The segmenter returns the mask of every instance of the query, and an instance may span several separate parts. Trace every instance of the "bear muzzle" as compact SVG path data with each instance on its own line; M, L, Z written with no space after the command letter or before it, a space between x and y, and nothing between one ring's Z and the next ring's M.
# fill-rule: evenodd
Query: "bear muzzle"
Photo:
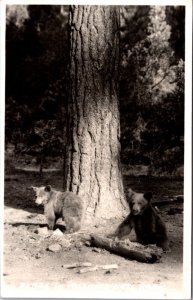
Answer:
M139 215L141 211L139 210L141 209L132 209L132 214L135 215Z

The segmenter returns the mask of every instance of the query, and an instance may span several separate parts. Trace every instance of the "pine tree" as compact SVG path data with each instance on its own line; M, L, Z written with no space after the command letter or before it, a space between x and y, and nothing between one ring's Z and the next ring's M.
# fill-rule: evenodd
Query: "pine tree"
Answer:
M70 72L71 85L70 90L68 117L68 128L65 171L65 185L66 189L72 191L85 199L87 210L87 220L94 217L105 218L116 217L122 215L125 202L123 186L120 165L120 145L119 141L120 135L119 113L117 92L119 53L119 35L118 31L119 21L119 8L108 6L72 6L70 16L71 40L70 55L71 59Z
M149 21L147 29L148 34L146 38L136 44L132 50L129 56L132 61L132 64L135 64L136 74L136 90L137 92L136 97L138 104L143 105L149 104L153 105L157 102L161 102L166 95L170 93L174 92L176 86L175 77L175 73L171 65L173 59L174 53L170 46L169 41L171 33L171 28L166 22L165 6L151 6L149 13Z
M180 140L181 133L183 129L183 114L184 78L183 74L184 70L184 64L182 59L176 64L175 54L170 44L171 32L171 26L166 23L166 6L151 6L148 15L149 20L147 26L147 35L136 43L133 47L128 50L128 70L131 70L132 74L130 86L131 97L131 101L135 101L136 109L136 117L132 124L131 135L131 146L136 153L140 152L142 156L146 156L151 164L159 168L163 162L164 168L168 164L170 170L175 167L174 159L171 159L177 145L181 145L177 149L178 154L182 159L183 146ZM165 161L161 158L165 157Z

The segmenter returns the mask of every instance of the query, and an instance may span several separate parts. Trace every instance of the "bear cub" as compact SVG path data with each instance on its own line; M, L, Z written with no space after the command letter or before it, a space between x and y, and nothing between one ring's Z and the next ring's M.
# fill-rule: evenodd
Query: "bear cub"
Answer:
M155 244L160 247L165 251L169 251L169 244L166 227L163 221L151 204L152 192L142 193L137 193L130 189L129 188L127 200L130 208L130 213L122 223L118 227L116 232L112 235L121 239L128 235L131 232L132 228L135 230L136 237L138 242L144 245L151 244Z
M72 192L63 192L55 190L49 185L45 186L39 187L32 187L36 194L35 198L35 204L44 206L44 214L47 219L49 229L53 230L55 224L58 219L62 218L65 223L66 229L65 233L70 233L78 231L80 229L83 217L84 211L84 205L83 200Z

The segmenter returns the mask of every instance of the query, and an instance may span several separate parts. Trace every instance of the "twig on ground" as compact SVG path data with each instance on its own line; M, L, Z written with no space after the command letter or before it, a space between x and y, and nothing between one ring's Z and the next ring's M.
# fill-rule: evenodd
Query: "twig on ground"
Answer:
M65 265L61 266L68 269L71 269L81 267L91 267L92 265L92 263L88 262L79 262L81 263L77 263Z
M78 273L80 274L88 272L91 272L99 270L107 270L114 269L118 269L118 265L116 264L111 264L109 265L97 265L93 267L84 268L79 270Z

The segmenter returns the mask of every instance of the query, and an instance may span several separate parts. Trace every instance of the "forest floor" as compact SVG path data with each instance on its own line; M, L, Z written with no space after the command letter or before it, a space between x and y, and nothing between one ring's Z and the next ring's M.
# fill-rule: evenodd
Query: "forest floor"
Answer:
M37 186L50 184L57 189L62 189L62 177L60 172L45 172L42 180L36 171L17 171L11 174L5 182L4 225L3 268L2 290L3 296L12 297L57 297L92 297L125 298L182 299L183 251L183 204L176 204L160 206L160 214L167 225L171 249L171 252L163 254L161 260L157 263L151 264L134 261L110 253L106 250L90 247L78 239L83 233L98 233L104 235L113 231L121 220L116 219L110 220L104 220L90 228L85 228L80 234L57 236L50 232L46 233L40 230L47 225L42 208L35 205L32 192L28 187L32 185ZM154 199L160 201L173 198L174 196L183 194L183 179L149 178L142 176L134 177L124 176L124 183L126 187L130 187L139 192L150 190L154 195ZM79 262L89 262L95 265L117 264L119 268L112 270L99 270L80 274L78 268L67 269L66 265ZM49 251L49 246L56 243L59 248L55 251Z

